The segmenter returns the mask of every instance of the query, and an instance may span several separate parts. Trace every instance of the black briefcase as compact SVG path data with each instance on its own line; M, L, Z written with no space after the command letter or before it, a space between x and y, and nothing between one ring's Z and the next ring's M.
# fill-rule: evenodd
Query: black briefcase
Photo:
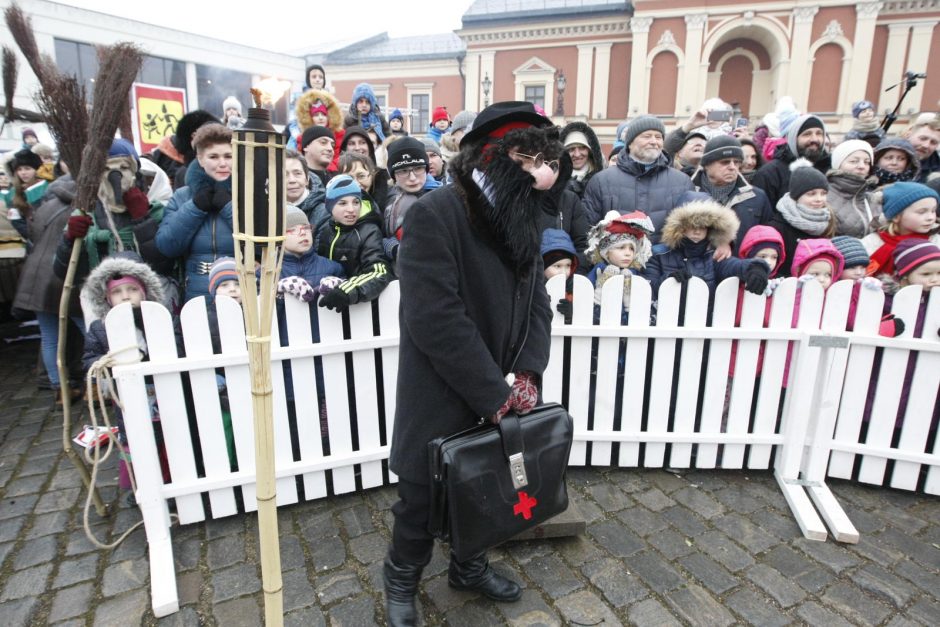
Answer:
M463 561L499 544L567 509L566 471L573 437L573 421L565 409L557 404L546 404L521 417L511 413L504 417L498 426L487 423L429 443L431 487L430 533L449 543L458 560Z

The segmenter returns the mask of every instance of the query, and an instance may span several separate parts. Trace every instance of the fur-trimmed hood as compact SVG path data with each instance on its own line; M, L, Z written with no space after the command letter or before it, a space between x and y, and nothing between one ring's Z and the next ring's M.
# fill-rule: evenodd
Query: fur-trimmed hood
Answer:
M591 174L595 174L605 168L607 161L602 151L600 143L594 130L587 123L576 121L569 123L561 129L559 138L563 145L568 135L572 132L579 132L585 135L589 143L588 147L591 152L591 158L593 163L594 169Z
M313 125L312 115L310 113L310 107L318 100L324 103L327 108L328 114L328 126L334 133L343 128L343 114L336 99L328 92L324 90L307 89L296 102L295 111L298 124L302 132Z
M117 276L131 276L139 280L144 286L146 293L146 300L160 303L163 299L163 289L158 275L144 262L140 256L132 252L121 252L105 258L87 277L81 291L84 302L91 303L92 313L97 319L103 319L112 308L107 299L107 282Z
M735 238L740 225L740 221L734 211L714 201L701 200L687 203L678 207L669 213L663 227L660 241L671 249L678 248L684 236L684 232L690 228L708 228L708 238L711 246L716 248L731 243Z

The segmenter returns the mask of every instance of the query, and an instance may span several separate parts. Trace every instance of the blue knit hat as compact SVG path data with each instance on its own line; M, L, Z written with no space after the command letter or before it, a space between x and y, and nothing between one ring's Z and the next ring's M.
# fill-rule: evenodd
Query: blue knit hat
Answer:
M362 192L357 182L350 176L345 174L336 176L329 181L326 188L326 198L325 202L327 211L332 212L333 207L339 199L347 196L354 196L360 199L362 198Z
M396 108L391 113L388 119L389 122L394 119L398 119L402 121L403 122L404 121L402 111L401 113L400 109Z
M867 100L862 100L853 104L852 109L852 115L854 118L858 118L862 111L868 109L875 110L875 105L871 102Z
M845 268L849 268L857 266L868 266L870 262L870 257L860 239L849 236L841 235L832 238L832 243L843 255L845 262Z
M940 196L931 188L923 184L911 182L898 182L883 188L883 212L885 219L892 220L911 205L925 198L931 198L940 204Z

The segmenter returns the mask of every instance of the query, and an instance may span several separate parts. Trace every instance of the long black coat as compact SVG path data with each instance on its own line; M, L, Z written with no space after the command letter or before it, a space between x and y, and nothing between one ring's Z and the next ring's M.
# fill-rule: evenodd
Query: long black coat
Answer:
M538 257L523 276L501 255L497 245L481 226L480 205L483 201L474 184L457 180L454 184L433 191L420 198L407 212L398 260L401 294L399 360L396 410L389 465L390 469L408 482L428 484L428 441L472 427L479 419L496 413L511 391L504 378L510 371L515 354L520 354L513 371L527 370L542 375L549 358L551 309L542 282L542 261ZM523 348L519 351L528 315L528 331ZM530 293L534 293L531 308L526 308Z

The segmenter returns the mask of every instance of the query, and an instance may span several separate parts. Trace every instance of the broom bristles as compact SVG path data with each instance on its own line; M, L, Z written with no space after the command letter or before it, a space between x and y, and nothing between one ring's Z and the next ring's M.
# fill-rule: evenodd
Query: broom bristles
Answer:
M105 168L108 154L132 85L142 64L142 55L139 46L126 42L122 42L99 50L99 68L94 91L94 106L90 119L88 141L81 156L82 167L77 179L76 206L87 212L94 208L101 176Z
M61 159L67 164L74 178L78 176L82 167L82 153L88 138L88 128L89 124L85 90L83 85L73 76L47 72L44 86L36 95L35 100L58 147Z
M14 98L18 72L18 62L14 51L7 46L3 46L2 51L2 75L5 98L5 120L8 122L16 120L16 113L14 107Z
M18 5L14 2L5 11L5 19L8 27L14 39L40 83L43 84L45 66L36 41L30 18L26 16Z

